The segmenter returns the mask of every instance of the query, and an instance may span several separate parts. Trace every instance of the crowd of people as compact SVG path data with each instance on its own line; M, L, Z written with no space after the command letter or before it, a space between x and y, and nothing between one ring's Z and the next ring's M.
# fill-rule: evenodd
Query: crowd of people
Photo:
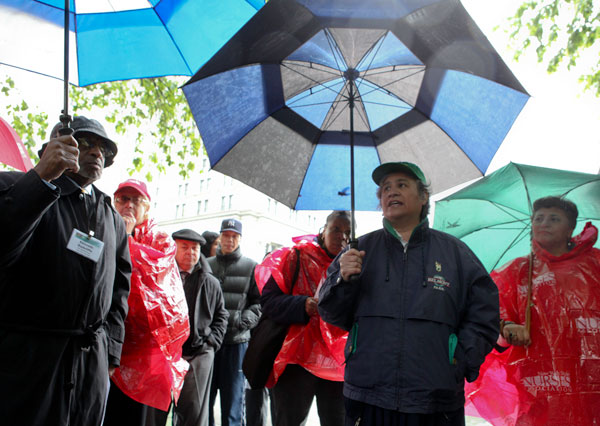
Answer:
M94 185L113 161L119 149L98 121L80 116L71 121L72 134L61 135L56 127L40 151L40 160L30 172L0 172L0 423L12 426L165 426L170 412L175 426L214 426L217 394L219 398L221 426L266 426L269 409L273 426L304 426L314 399L322 426L465 425L465 406L496 425L600 425L600 250L594 248L599 231L590 223L574 238L578 207L564 198L549 196L533 203L531 253L489 273L464 242L428 226L429 190L426 177L417 165L406 162L383 163L372 172L383 217L383 227L350 242L351 214L333 210L317 234L295 238L293 245L268 253L260 264L241 254L242 224L237 218L224 219L218 232L182 229L169 235L159 229L150 212L151 196L144 181L126 178L109 197ZM250 388L242 370L244 356L261 315L286 327L285 337L271 368L266 387Z

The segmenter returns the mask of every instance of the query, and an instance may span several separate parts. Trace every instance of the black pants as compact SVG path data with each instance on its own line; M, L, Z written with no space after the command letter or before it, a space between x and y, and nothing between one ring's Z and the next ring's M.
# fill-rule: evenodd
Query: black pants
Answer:
M465 426L464 407L452 412L440 412L428 414L406 413L390 410L346 398L345 399L346 417L345 426Z
M111 380L106 411L103 426L120 426L124 425L131 426L144 426L146 421L147 410L151 408L132 399L125 394Z
M293 364L288 364L273 389L273 399L275 406L275 426L301 426L305 425L314 398L316 397L319 417L321 426L343 426L344 420L343 382L328 381L315 376L300 366Z

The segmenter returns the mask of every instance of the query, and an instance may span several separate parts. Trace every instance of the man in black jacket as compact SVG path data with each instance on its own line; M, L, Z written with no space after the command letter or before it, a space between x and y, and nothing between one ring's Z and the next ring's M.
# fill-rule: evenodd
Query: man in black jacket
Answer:
M215 364L210 397L210 406L214 406L217 391L220 391L221 415L221 426L240 426L243 422L244 387L245 379L242 370L242 362L250 337L250 330L257 325L260 315L260 295L254 279L254 269L256 262L241 255L239 246L242 232L242 223L235 219L226 219L222 222L220 246L217 250L217 255L207 260L215 276L219 279L225 299L225 306L229 313L229 319L223 347L215 354ZM212 407L210 413L210 425L214 426L214 417Z
M125 226L121 218L111 205L110 198L91 184L100 178L104 168L111 165L118 149L99 122L79 116L72 121L73 135L55 136L44 146L39 163L27 173L15 172L0 173L0 321L0 421L5 425L84 426L100 426L105 405L109 376L119 364L123 340L131 267Z

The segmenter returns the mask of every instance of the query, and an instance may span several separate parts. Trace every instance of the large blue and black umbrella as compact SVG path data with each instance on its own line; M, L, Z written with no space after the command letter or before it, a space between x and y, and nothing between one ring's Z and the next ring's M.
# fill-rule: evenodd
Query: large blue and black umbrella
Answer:
M201 68L183 88L201 134L213 168L237 179L296 209L349 209L355 205L358 210L373 210L377 208L376 188L370 177L371 171L382 162L404 160L420 165L431 182L433 192L438 192L482 175L528 98L527 93L474 23L458 0L271 0L211 59Z

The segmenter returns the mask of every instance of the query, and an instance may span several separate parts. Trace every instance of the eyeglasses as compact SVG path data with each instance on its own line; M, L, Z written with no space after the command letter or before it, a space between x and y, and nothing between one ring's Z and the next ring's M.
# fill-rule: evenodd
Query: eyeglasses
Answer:
M131 203L137 206L138 206L146 202L146 198L141 196L132 197L125 195L119 195L115 196L115 203L121 204L125 204L131 201Z
M78 136L74 139L76 139L79 145L79 150L88 150L92 148L97 147L105 158L114 157L114 152L108 148L105 142L100 139L93 139L88 137L82 136Z

